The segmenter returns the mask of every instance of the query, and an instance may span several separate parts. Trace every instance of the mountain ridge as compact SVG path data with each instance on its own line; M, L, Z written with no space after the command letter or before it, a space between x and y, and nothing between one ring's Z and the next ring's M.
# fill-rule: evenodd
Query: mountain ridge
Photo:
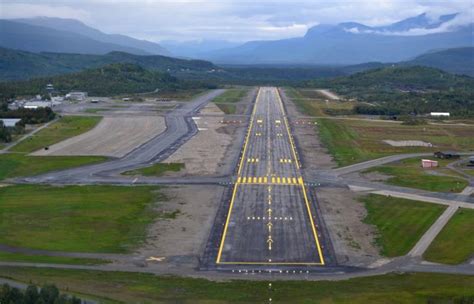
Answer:
M33 18L29 19L0 19L0 46L8 48L16 49L33 52L49 52L70 53L93 54L105 54L114 51L120 51L140 55L169 54L169 52L157 44L143 40L139 40L123 35L111 35L103 33L76 20L72 19L50 18Z
M451 31L439 31L440 26L446 26L454 22L458 14L444 15L433 21L424 14L423 14L388 25L377 27L370 27L356 22L346 22L335 25L321 24L308 29L305 35L301 37L269 41L251 41L240 46L208 53L203 58L217 63L236 64L242 63L255 64L267 63L272 64L292 63L321 64L356 64L373 61L388 62L397 62L409 59L433 49L471 46L474 36L473 23L458 26ZM413 35L412 31L421 29L432 32L422 35ZM404 28L407 33L402 35L390 32L387 29L399 31Z

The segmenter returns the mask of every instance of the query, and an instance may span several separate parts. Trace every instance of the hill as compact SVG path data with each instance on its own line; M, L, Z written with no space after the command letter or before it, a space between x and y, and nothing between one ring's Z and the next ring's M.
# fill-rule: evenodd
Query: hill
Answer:
M372 27L353 22L347 22L334 25L321 24L309 29L303 37L271 41L252 41L236 47L207 53L204 58L217 63L236 63L257 64L266 63L270 64L281 63L292 64L296 63L315 64L331 64L348 65L369 62L397 62L409 59L433 49L462 47L472 45L474 34L472 23L456 27L449 27L449 24L456 23L458 15L454 14L442 16L434 21L424 14L388 25L379 27ZM415 35L411 33L420 33Z
M109 35L88 27L84 26L89 31L83 30L67 31L72 28L67 26L63 28L59 26L56 28L38 25L33 22L27 23L8 20L0 20L0 47L8 48L33 52L48 52L67 53L90 54L105 54L114 51L120 51L138 55L169 54L166 50L159 45L149 42L135 39L121 35ZM40 21L36 23L42 24Z
M0 83L0 91L4 97L8 98L19 95L35 95L44 92L46 84L51 83L54 85L55 89L62 93L66 93L73 90L82 90L86 91L93 96L104 96L128 93L135 93L150 92L157 89L164 90L173 90L187 88L203 87L205 85L198 83L180 81L176 78L165 72L150 71L136 64L124 63L115 63L100 68L88 69L75 73L49 77L36 78L32 80Z
M88 68L93 68L102 66L113 63L131 63L139 65L145 68L160 71L174 73L178 72L207 71L216 68L213 64L209 62L200 60L189 60L177 59L158 55L142 56L119 52L113 52L103 55L72 54L62 53L34 53L3 48L0 48L0 80L18 80L32 78L42 76L48 76L76 72Z
M123 35L117 34L106 34L79 21L74 19L70 19L46 17L37 17L33 18L15 19L14 21L36 26L38 26L77 34L102 42L126 47L139 50L146 53L156 55L171 55L167 50L160 45L156 43L144 40L137 39Z
M93 54L104 54L113 51L121 51L131 53L144 55L149 53L138 49L115 44L98 41L85 36L65 31L56 30L44 27L37 26L16 22L4 20L0 20L0 46L3 47L28 51L33 52L55 52L70 53Z
M344 96L366 102L371 105L357 106L356 113L363 114L393 115L404 114L420 114L432 112L449 112L458 116L474 116L474 78L466 76L452 74L433 68L417 66L407 67L395 67L385 67L357 73L350 76L340 77L328 80L317 80L308 82L307 85L313 87L327 87Z
M419 65L437 68L448 72L467 75L474 76L474 47L464 47L462 48L455 48L429 52L421 55L417 57L412 60L405 62L405 64L414 65Z

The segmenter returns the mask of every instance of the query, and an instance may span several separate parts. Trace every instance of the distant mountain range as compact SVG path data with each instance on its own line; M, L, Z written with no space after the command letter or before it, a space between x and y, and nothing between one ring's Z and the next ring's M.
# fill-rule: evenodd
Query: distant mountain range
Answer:
M98 30L88 26L78 20L57 18L41 17L33 18L9 20L0 20L0 46L2 47L23 50L33 52L47 52L68 53L91 54L105 54L114 51L118 51L141 55L171 55L168 51L157 43L137 39L122 35L112 34L106 34Z
M230 81L242 80L255 81L295 81L348 75L367 70L389 66L411 66L418 65L432 67L453 73L474 76L474 47L466 47L434 51L423 54L411 60L395 63L370 62L361 64L344 66L283 66L227 66L219 67L208 61L179 59L158 55L144 56L118 52L113 52L103 55L56 53L35 53L4 48L0 48L0 81L13 80L18 80L77 72L89 68L95 68L114 63L127 63L136 64L150 70L166 72L179 77L199 79L210 79Z
M160 41L160 44L168 50L175 56L182 57L196 58L205 57L207 53L215 51L222 49L235 47L240 45L241 43L225 41L226 40L206 40L180 41L164 40L166 41Z
M474 36L473 23L462 25L458 23L459 14L442 15L436 20L431 20L426 13L385 26L373 27L353 22L347 22L334 25L321 24L309 29L304 37L270 41L252 41L236 47L219 50L206 53L202 58L218 63L237 64L340 64L346 65L377 61L382 62L395 62L404 61L434 49L441 49L473 46Z

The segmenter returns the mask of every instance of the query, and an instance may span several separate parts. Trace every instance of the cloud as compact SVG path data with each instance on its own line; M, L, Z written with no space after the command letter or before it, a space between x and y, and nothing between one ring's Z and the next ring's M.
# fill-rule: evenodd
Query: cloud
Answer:
M345 31L350 33L357 34L374 34L396 36L416 36L439 33L447 32L457 30L459 27L464 26L473 22L472 16L468 13L460 13L451 20L442 23L438 26L433 28L429 27L428 28L424 27L412 28L405 31L391 31L384 29L381 30L376 28L372 29L360 29L357 27L348 28L344 28ZM430 16L431 24L439 23L439 16Z
M59 5L38 4L26 3L12 3L2 2L0 5L1 8L0 13L0 17L4 19L25 18L29 18L43 16L48 17L71 18L77 19L83 21L90 21L90 13L85 10L69 6Z
M8 0L1 0L1 18L9 18L42 16L76 18L107 33L118 33L152 41L171 40L219 39L234 41L262 40L279 39L303 36L310 27L316 24L335 23L353 21L373 26L384 25L425 12L433 16L455 12L471 12L472 20L472 0L378 0L375 5L374 0L294 0L153 0Z

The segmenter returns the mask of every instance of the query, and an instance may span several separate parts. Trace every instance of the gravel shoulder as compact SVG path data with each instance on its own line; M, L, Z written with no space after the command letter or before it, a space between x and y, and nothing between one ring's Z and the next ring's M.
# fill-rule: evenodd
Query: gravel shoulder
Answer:
M161 202L155 209L160 213L176 213L175 218L159 218L149 227L147 240L144 245L135 252L141 256L148 257L152 256L157 257L165 257L164 262L173 264L197 266L198 260L204 249L214 218L225 188L218 186L172 186L161 189L167 198L166 202Z

